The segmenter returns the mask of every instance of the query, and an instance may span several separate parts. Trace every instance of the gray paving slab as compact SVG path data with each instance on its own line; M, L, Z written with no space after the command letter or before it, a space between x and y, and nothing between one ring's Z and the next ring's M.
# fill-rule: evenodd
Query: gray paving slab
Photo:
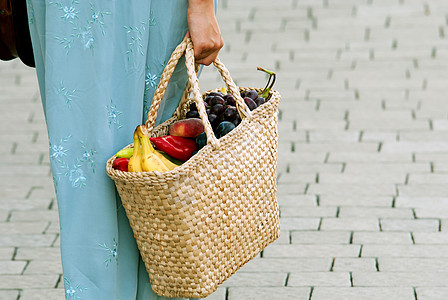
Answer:
M448 191L446 183L448 174L448 104L446 100L448 72L448 4L438 0L289 0L281 1L259 0L220 0L218 13L225 44L219 56L229 69L236 83L243 86L264 86L266 78L255 70L257 66L274 69L278 75L276 86L283 96L279 116L278 197L281 215L281 238L240 270L207 299L216 300L263 299L306 299L310 300L353 299L447 299L446 274L448 246ZM34 71L16 60L0 63L0 150L3 154L0 159L0 299L63 299L64 287L59 284L62 268L60 263L57 208L48 159L48 139ZM224 85L212 67L204 69L199 82L203 91Z

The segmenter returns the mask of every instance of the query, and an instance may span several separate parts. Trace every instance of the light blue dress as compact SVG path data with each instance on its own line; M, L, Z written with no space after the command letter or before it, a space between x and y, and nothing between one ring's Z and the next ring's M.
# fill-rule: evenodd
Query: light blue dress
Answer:
M181 42L187 31L187 0L88 0L27 0L29 20L41 96L49 134L50 158L60 217L61 249L66 299L112 300L155 299L165 299L155 295L150 286L148 275L142 262L128 221L112 180L106 175L105 168L106 162L116 151L131 143L134 129L144 121L161 74L173 50ZM181 62L172 79L159 115L163 121L171 116L179 101L187 80L185 68Z

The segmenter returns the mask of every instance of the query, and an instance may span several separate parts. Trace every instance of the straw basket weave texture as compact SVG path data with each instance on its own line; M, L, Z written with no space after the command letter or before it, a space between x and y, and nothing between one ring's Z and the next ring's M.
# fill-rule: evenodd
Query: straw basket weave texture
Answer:
M250 89L237 88L223 64L217 58L214 64L220 72L229 90L237 101L237 108L243 122L222 138L216 139L206 114L203 99L207 93L201 95L195 70L192 43L186 38L175 50L163 73L145 124L153 137L167 134L169 125L183 117L191 100L196 103L207 135L207 145L182 165L168 172L122 172L112 168L114 157L110 158L107 164L107 174L114 180L128 217L142 257L149 274L153 290L159 295L171 297L204 297L212 293L244 264L258 255L260 251L279 237L280 231L278 206L276 197L277 133L279 93L271 90L269 101L252 111L248 109L238 91ZM181 55L185 55L189 81L184 97L172 118L154 128L155 119L168 82ZM191 87L193 99L188 99Z

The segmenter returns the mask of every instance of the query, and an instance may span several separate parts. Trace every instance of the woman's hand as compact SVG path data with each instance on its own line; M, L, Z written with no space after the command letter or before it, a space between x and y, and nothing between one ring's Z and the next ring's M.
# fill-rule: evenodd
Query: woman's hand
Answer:
M197 63L205 65L210 65L216 58L220 49L222 48L224 44L214 12L214 0L189 0L189 5L187 13L187 18L189 29L187 36L190 36L194 47L194 54L196 62Z

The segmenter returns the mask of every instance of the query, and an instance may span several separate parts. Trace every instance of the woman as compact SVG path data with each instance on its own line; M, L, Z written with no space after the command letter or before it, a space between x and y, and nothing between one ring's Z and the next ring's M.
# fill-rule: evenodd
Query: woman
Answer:
M107 0L82 1L78 0L28 0L28 12L37 72L50 143L50 159L59 208L62 260L66 298L100 300L163 299L156 296L151 289L147 273L139 255L133 235L113 182L105 174L105 163L115 152L131 142L134 128L144 121L161 74L174 48L181 42L188 31L194 44L196 62L207 65L215 59L223 43L214 12L214 0L150 0L146 1L134 0L119 1ZM161 122L171 116L179 101L187 80L185 68L180 63L174 74L159 113Z

